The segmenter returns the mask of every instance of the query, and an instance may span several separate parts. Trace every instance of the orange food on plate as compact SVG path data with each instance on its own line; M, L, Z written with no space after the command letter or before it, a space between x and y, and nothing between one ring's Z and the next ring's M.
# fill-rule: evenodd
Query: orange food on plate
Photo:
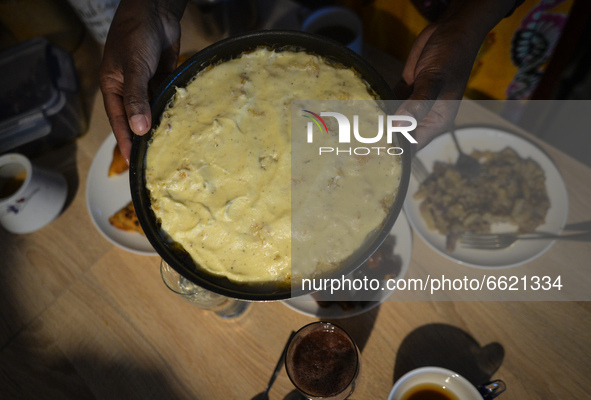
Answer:
M110 177L118 175L128 170L129 166L122 155L118 146L115 146L113 153L112 161L109 168L108 175Z
M109 222L114 226L119 229L126 231L133 232L137 232L144 235L143 229L142 229L138 219L132 202L129 202L127 205L118 211L109 218Z

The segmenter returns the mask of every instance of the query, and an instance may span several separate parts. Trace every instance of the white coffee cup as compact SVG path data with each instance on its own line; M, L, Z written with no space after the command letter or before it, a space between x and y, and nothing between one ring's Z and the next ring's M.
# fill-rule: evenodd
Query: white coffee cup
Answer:
M0 224L8 231L12 233L23 234L35 231L43 227L55 219L61 212L67 196L67 184L64 176L59 173L32 164L28 158L20 154L13 153L0 156Z
M395 384L390 393L388 400L407 400L410 394L422 388L424 390L431 388L441 390L442 393L453 394L449 399L468 400L476 400L491 399L497 396L504 391L506 385L501 381L496 381L485 384L477 388L466 379L460 375L450 370L438 367L423 367L411 371L402 376Z
M340 42L360 55L362 50L363 30L362 22L355 12L346 8L338 6L331 6L318 9L310 14L304 21L302 25L302 30L307 32L319 34L323 35Z

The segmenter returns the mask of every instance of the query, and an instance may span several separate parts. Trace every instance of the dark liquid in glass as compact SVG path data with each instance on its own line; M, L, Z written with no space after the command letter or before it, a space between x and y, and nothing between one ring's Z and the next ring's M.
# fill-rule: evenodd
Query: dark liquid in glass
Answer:
M293 354L293 358L289 363L293 363L292 378L295 384L303 391L313 396L322 397L329 397L340 393L346 389L355 378L357 371L357 352L355 346L347 336L339 332L331 331L315 331L304 337L297 345Z

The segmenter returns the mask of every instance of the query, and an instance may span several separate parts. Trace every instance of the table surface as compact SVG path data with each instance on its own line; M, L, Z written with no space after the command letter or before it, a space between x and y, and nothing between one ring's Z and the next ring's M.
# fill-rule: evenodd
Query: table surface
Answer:
M89 96L90 128L79 140L37 160L65 173L71 187L67 208L54 222L35 233L17 236L0 231L0 398L120 399L249 399L265 387L289 333L317 319L296 313L278 302L252 303L244 316L234 320L224 320L177 297L164 286L159 275L159 258L128 253L105 240L94 226L87 211L85 191L87 176L93 157L111 130L98 91ZM395 380L410 369L426 365L437 365L453 369L475 382L501 378L509 386L502 399L587 399L591 373L591 302L449 302L435 301L399 302L389 301L360 316L334 321L350 332L362 350L362 371L354 399L386 399ZM557 165L566 182L569 198L569 223L589 220L591 189L587 184L590 169L559 151L540 143ZM587 266L591 257L591 246L584 243L557 242L546 254L524 267ZM458 266L434 252L414 233L410 270L436 265L444 269ZM283 370L271 391L271 399L281 399L294 388ZM196 51L207 43L199 41L189 27L184 29L183 48ZM76 62L88 73L98 64L86 55ZM459 118L468 124L474 111L486 112L470 105ZM517 129L490 113L490 123ZM183 22L194 16L189 9Z

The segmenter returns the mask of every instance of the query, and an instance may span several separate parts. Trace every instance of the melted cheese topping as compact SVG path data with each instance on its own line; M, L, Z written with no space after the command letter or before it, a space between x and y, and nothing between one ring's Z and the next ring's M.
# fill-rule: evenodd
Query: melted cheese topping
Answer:
M292 148L290 118L296 117L291 108L291 100L298 99L331 100L373 100L365 83L351 70L332 66L317 56L301 52L276 52L266 49L260 49L201 72L184 88L179 88L154 134L147 153L146 172L147 187L151 193L152 207L165 233L185 249L201 267L215 275L228 278L235 283L289 285L292 278L292 241L298 267L294 269L294 277L312 276L340 262L358 248L369 233L380 226L396 193L401 170L397 157L358 157L354 156L314 157L301 163L299 150L297 165L292 171ZM377 182L386 175L393 185ZM306 136L304 122L299 136Z

